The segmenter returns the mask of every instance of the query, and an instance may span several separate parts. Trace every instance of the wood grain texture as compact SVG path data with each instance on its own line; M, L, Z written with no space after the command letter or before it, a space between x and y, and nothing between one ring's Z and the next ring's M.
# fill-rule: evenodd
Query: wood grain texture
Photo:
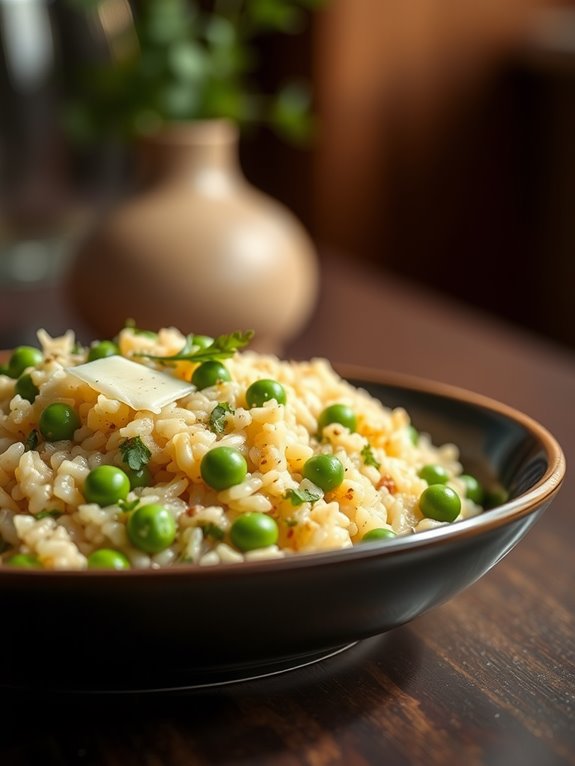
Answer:
M271 679L178 696L34 699L0 693L3 712L0 758L1 766L61 766L73 763L88 766L259 766L359 766L423 764L482 766L549 766L575 763L575 563L573 555L573 479L569 473L563 490L523 542L479 582L449 602L392 633L370 639L325 662ZM545 423L559 439L569 459L575 457L575 360L569 355L459 306L449 305L392 278L382 280L330 258L324 263L324 294L309 330L288 352L295 357L322 353L340 361L411 372L465 386L506 401ZM43 656L41 625L35 662L64 662L66 657ZM130 650L110 625L110 641L130 660ZM68 318L61 304L49 321L64 323ZM28 316L29 323L44 324L43 316ZM9 619L4 615L1 630L9 630ZM0 316L7 304L0 301Z

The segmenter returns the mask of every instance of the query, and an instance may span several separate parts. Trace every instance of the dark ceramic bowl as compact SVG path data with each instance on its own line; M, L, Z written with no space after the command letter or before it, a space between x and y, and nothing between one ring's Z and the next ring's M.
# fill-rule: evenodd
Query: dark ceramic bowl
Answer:
M430 433L436 445L450 440L460 446L463 465L487 483L497 479L509 493L509 501L477 517L416 535L340 551L297 556L287 559L205 568L182 567L157 571L77 572L0 571L0 595L3 617L0 635L0 653L4 660L0 683L10 687L91 691L193 687L260 675L304 664L359 640L397 627L445 601L480 578L519 542L549 505L564 477L565 465L560 446L545 429L526 416L490 399L447 386L399 376L346 368L341 373L389 406L405 406L418 429Z

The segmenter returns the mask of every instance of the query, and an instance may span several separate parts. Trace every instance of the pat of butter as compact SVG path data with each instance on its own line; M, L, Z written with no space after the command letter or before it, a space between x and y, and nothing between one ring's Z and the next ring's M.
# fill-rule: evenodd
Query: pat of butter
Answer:
M194 390L194 386L167 373L157 371L117 355L99 359L67 369L69 374L85 382L92 388L110 398L119 400L135 410L146 410L158 414L163 406L182 398Z

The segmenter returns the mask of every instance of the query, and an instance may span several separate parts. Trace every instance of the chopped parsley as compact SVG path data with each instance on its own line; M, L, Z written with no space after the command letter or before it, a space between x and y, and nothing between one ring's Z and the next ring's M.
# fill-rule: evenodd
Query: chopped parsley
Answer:
M297 526L298 522L299 523L296 519L290 518L289 518L285 520L286 526L290 528Z
M213 432L220 435L224 432L226 423L227 414L232 414L236 411L227 402L223 402L217 404L210 414L208 427Z
M141 329L137 327L134 318L129 318L125 320L124 329L130 329L133 334L137 336L143 336L151 338L157 338L157 333L153 331L149 330Z
M122 455L123 462L127 464L129 468L135 471L141 470L149 461L151 456L151 452L139 436L128 439L120 444L119 448Z
M50 517L56 519L63 515L63 512L56 509L50 510L43 510L36 514L35 517L36 520L39 520Z
M223 529L215 524L210 522L206 522L198 525L202 530L204 537L210 537L216 541L220 541L224 539L225 534Z
M120 509L125 512L130 512L136 509L140 503L140 499L136 498L135 500L130 501L123 499L118 500L117 504Z
M293 506L298 507L307 502L313 503L320 499L322 495L311 491L307 489L288 489L285 495L286 499L289 499Z
M184 346L178 353L167 356L161 356L143 353L138 353L133 355L152 359L164 363L169 363L177 361L191 361L196 362L213 361L220 361L232 357L235 351L246 346L254 336L254 331L248 330L246 331L237 331L230 334L217 336L207 347L201 347L195 343L193 334L188 335Z
M379 461L377 460L369 443L366 443L362 449L360 454L365 465L374 467L377 469L379 469L381 465Z
M38 445L40 437L39 431L37 429L33 429L28 435L24 443L25 451L31 451L36 449Z

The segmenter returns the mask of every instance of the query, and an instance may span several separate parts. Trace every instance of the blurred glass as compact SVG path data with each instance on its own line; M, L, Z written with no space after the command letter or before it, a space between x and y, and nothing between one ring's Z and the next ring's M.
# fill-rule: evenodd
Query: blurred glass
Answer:
M72 145L63 130L62 114L68 78L87 58L106 55L106 36L97 16L63 0L0 0L0 285L21 286L56 281L65 267L75 241L85 228L99 202L116 181L120 170L117 149L102 146L85 151Z

